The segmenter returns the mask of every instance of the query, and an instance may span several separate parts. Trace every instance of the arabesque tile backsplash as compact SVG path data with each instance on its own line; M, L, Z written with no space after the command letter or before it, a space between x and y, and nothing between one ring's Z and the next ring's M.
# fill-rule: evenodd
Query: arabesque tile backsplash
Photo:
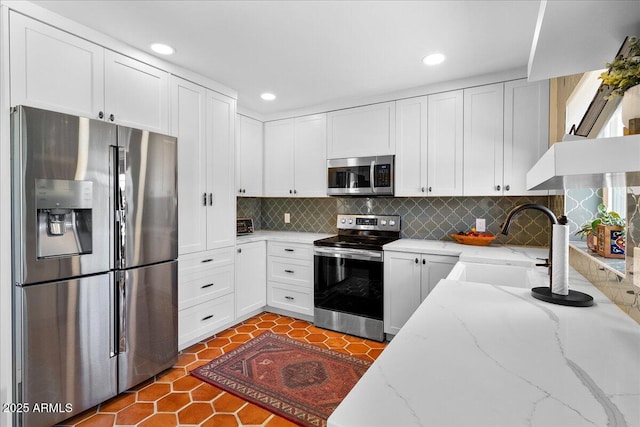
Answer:
M396 214L402 217L401 237L440 240L452 240L449 235L458 231L466 231L475 225L475 218L485 218L488 231L498 235L500 226L508 213L515 206L526 203L537 203L547 205L558 214L562 213L563 205L562 196L530 196L526 197L440 197L418 198L385 197L367 198L237 198L237 214L254 218L256 229L308 232L336 233L336 214ZM548 246L550 229L547 217L536 211L527 210L521 213L514 222L509 235L499 237L499 242L505 244L536 246ZM284 223L284 215L287 211L292 216L289 224Z

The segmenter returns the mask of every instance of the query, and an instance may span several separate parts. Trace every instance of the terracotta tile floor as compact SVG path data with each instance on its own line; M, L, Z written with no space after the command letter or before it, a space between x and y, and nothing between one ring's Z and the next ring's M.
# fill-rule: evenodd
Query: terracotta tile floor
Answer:
M287 420L244 400L201 381L189 375L190 371L235 348L252 338L266 331L286 335L295 339L372 361L376 359L385 348L385 344L317 328L308 322L270 313L263 313L181 351L176 365L152 379L64 422L59 426L90 427L131 426L148 427L159 427L185 425L209 427L261 426L266 427L290 427L295 425Z

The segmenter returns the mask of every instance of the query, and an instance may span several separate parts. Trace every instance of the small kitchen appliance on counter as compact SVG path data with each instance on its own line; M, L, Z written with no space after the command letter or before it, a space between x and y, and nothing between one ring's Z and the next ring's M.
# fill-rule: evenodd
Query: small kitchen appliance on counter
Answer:
M254 227L253 220L250 218L237 218L237 236L239 236L251 234L254 232Z
M400 215L337 215L338 236L314 241L314 322L316 326L379 341L384 341L383 313L383 246L400 238Z
M20 106L12 110L12 236L14 320L13 344L15 365L14 378L14 395L18 402L27 404L48 403L65 405L65 411L33 411L16 414L15 424L24 427L50 426L96 405L148 379L173 365L177 359L177 140L173 137L121 126L102 121Z

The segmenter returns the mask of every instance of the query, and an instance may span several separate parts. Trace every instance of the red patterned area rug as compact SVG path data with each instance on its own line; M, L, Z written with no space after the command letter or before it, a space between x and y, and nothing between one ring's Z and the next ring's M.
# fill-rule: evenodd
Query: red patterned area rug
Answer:
M192 375L303 426L326 426L326 420L369 367L371 363L355 357L294 340L288 337L266 332L235 349L192 371Z

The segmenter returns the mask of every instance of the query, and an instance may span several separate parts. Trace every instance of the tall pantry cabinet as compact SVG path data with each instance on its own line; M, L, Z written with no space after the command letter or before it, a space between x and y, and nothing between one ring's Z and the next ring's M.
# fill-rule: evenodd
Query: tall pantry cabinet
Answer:
M227 325L235 319L234 300L235 220L234 151L236 104L235 100L180 78L172 77L172 133L178 137L179 235L179 347L183 348Z

